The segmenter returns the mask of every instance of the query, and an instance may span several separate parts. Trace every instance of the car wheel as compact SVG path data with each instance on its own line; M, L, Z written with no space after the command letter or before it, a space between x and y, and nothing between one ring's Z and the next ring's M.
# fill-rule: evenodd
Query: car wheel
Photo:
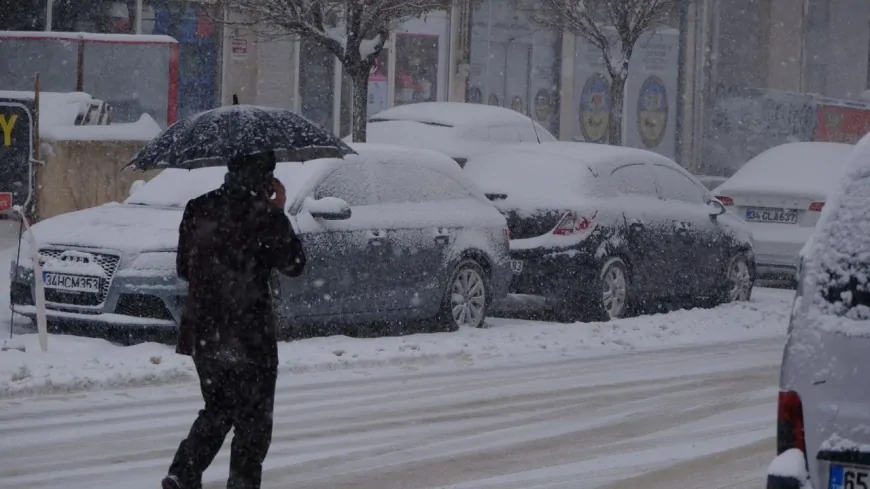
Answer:
M483 326L489 304L489 289L484 269L476 262L472 260L463 260L456 267L450 277L443 301L442 308L438 322L446 327L447 331L456 331L460 326L478 328Z
M726 271L725 282L725 288L722 294L722 302L726 302L749 301L754 284L750 269L749 261L745 254L740 253L732 258Z
M626 264L620 258L612 258L605 263L601 270L600 279L600 290L599 294L600 308L602 319L617 319L625 317L628 313L629 293L630 281Z

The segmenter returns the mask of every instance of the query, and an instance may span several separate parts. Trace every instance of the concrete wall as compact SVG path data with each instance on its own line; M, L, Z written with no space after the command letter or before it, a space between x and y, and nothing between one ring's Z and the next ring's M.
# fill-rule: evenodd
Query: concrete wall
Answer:
M121 170L145 143L137 141L42 141L51 148L41 154L46 164L37 167L35 197L36 209L35 216L40 220L65 213L88 208L111 202L121 202L128 197L132 183L137 180L150 180L160 171L143 172L135 170Z

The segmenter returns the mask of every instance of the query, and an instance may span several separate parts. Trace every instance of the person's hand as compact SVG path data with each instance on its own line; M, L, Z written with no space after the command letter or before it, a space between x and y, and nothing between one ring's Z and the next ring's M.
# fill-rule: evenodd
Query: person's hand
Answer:
M274 197L270 196L269 200L274 206L283 211L284 211L286 204L286 190L284 186L277 178L273 178L272 183L272 192L274 193Z

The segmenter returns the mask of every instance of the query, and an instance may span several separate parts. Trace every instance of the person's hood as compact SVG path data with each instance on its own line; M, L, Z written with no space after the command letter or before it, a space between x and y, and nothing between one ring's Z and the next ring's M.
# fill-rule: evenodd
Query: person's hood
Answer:
M101 206L64 214L47 219L36 224L32 229L38 246L53 245L108 249L128 253L175 250L177 246L179 226L183 215L183 209L175 208L165 208L110 203Z

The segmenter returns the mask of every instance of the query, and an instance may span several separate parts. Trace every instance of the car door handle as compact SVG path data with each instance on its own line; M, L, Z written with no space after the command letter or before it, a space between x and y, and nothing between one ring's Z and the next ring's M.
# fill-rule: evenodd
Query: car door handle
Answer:
M446 229L438 228L435 233L434 239L437 243L447 245L450 241L450 234Z
M382 230L372 230L368 232L367 239L370 245L375 246L380 246L384 244L385 236L385 232Z

